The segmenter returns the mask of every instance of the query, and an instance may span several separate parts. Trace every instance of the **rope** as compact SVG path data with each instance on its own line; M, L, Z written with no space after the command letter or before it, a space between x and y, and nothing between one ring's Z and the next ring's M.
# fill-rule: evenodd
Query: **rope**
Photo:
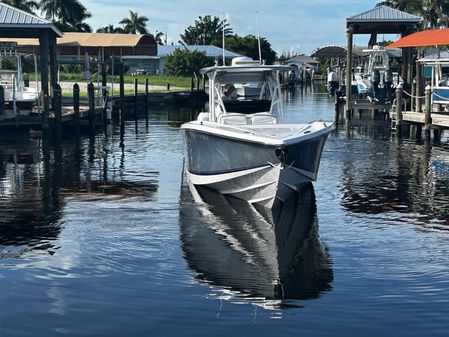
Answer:
M434 92L433 91L433 95L437 97L446 101L449 101L449 98L441 96Z
M426 97L424 96L416 96L412 95L406 91L404 90L403 89L403 93L413 98L418 99L422 99Z

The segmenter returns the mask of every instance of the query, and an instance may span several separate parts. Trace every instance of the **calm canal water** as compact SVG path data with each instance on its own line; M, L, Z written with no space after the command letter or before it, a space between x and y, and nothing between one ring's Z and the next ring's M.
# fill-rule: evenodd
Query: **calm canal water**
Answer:
M202 194L209 204L196 203L182 178L183 156L179 125L191 112L162 108L152 111L149 127L144 120L127 122L123 148L117 130L110 136L64 140L62 151L43 150L39 135L17 134L0 135L0 336L273 336L286 335L309 336L447 336L449 325L449 151L447 137L440 146L419 144L411 140L399 140L390 135L382 119L371 121L357 120L349 135L342 128L329 138L323 154L318 181L271 214L232 200L224 200L216 195ZM285 94L287 123L334 118L333 101L316 89L303 95L299 90Z

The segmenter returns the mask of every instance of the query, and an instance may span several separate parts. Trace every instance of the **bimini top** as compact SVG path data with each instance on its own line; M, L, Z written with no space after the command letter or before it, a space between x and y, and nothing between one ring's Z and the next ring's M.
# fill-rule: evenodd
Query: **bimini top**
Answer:
M396 48L413 47L417 47L438 46L449 45L449 28L444 29L431 29L417 32L406 36L402 38L387 46L387 48Z

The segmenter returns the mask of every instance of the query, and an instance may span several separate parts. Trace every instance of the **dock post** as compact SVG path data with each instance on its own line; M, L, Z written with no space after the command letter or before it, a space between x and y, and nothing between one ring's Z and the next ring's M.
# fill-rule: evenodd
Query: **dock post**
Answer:
M137 114L138 106L137 102L138 98L138 79L136 78L134 78L134 96L133 105L134 119L137 120L138 118L138 112Z
M350 113L351 105L351 101L352 79L352 65L353 43L353 27L351 26L346 30L347 38L347 42L346 65L346 71L345 75L346 75L345 81L346 87L345 93L346 99L345 111L345 115L347 124L351 117L351 111Z
M79 86L76 82L73 86L73 101L74 115L75 129L77 134L79 134L80 122L80 90Z
M198 76L197 80L196 91L196 107L197 117L200 112L199 110L200 110L200 79Z
M402 111L402 97L403 91L402 86L403 85L399 84L396 89L396 128L398 137L401 137L402 129L402 122L403 118Z
M415 78L412 83L411 92L411 105L410 109L412 112L416 112L416 101L418 100L416 92L417 92L417 85L416 78Z
M4 106L5 100L4 93L5 95L4 88L4 87L0 85L0 115L4 114Z
M192 75L191 80L191 92L195 91L194 90L194 78Z
M62 134L62 104L61 99L62 91L60 85L56 83L53 88L53 92L54 96L53 101L53 106L55 117L55 124L56 138L57 142L60 142Z
M419 98L422 94L422 67L420 63L418 61L416 64L416 90L415 92L417 97L416 100L415 111L418 112L422 112L422 103L421 98Z
M338 95L334 95L335 101L335 126L338 127L340 115L339 117L339 111L340 107L339 106L339 102Z
M167 91L170 91L170 83L167 83Z
M123 149L124 145L124 141L125 123L124 101L124 67L123 62L121 62L119 68L119 79L120 85L119 83L120 91L120 135L121 135L120 139L121 139L120 145Z
M431 103L431 98L432 90L430 85L425 86L425 117L424 121L425 139L428 140L430 139L430 127L432 122L431 113L432 106Z
M95 96L94 89L95 91L94 86L92 82L88 84L88 104L89 108L88 112L89 128L90 133L93 133L95 128L95 99L94 94Z
M149 80L147 77L145 80L145 102L144 106L145 112L145 119L146 127L148 130L149 118Z

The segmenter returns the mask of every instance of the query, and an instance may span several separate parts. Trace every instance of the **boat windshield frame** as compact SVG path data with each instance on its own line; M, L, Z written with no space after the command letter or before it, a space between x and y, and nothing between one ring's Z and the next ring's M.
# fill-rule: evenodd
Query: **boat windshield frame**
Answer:
M262 84L259 96L259 101L267 90L270 96L270 108L267 112L275 116L280 120L283 118L282 94L279 79L281 73L291 71L291 66L279 65L268 66L263 65L252 66L217 66L205 68L201 70L201 74L206 75L209 80L209 120L213 122L217 122L220 115L225 114L232 113L232 111L227 111L223 96L223 89L225 85L229 85L247 83L253 84L258 83Z

